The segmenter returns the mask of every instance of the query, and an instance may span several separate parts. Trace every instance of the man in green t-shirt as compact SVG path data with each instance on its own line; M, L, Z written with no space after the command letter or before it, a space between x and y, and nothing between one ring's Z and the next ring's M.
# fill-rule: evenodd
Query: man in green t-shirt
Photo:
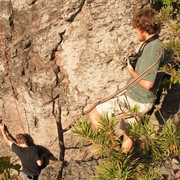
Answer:
M123 95L116 96L116 97L104 103L98 105L87 115L92 124L96 128L98 128L98 123L100 116L106 113L109 115L118 115L122 113L122 111L129 111L129 108L137 107L139 112L140 113L144 114L149 111L152 107L156 98L156 93L158 86L160 77L158 71L159 67L163 64L162 47L162 42L158 39L158 35L160 32L160 25L155 22L155 18L156 13L153 9L147 8L141 10L133 16L132 24L136 32L137 37L140 42L144 42L141 47L137 54L134 54L134 57L138 60L134 69L128 59L127 66L127 70L131 77L128 82L128 83L133 81L126 91ZM126 153L130 151L133 146L133 142L127 135L124 130L123 136L122 151ZM127 120L128 123L133 123L136 121L135 117ZM142 78L137 78L143 74Z

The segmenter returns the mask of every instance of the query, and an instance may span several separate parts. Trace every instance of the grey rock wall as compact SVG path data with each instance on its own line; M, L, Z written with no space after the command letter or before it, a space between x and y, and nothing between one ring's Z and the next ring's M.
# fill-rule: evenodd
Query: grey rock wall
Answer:
M34 138L35 143L45 146L58 158L59 152L55 114L58 105L60 105L62 110L61 116L63 128L68 127L75 118L80 115L83 109L86 110L99 100L108 96L114 92L119 88L123 87L128 77L126 70L122 70L122 65L123 59L127 56L129 51L137 48L137 41L131 25L131 19L135 11L141 7L141 4L137 4L136 0L71 0L67 1L63 0L54 0L50 1L46 0L0 0L0 20L1 32L0 59L0 83L1 87L0 96L0 114L3 118L10 131L15 135L24 131L29 134ZM69 161L74 160L88 159L92 156L87 147L75 150L70 147L79 147L81 144L77 138L73 136L71 130L65 133L65 145L70 149L66 149L65 160ZM9 154L16 158L11 152L8 147L1 142L1 147L0 155ZM12 81L12 87L9 81L9 75ZM7 58L3 57L5 52Z

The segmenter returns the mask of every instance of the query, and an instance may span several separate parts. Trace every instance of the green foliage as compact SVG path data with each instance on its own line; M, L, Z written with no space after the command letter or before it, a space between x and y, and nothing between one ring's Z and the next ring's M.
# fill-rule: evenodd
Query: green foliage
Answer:
M170 75L171 75L170 82L170 89L172 85L173 84L180 83L180 71L179 67L180 63L180 38L179 40L180 34L180 20L179 22L180 11L179 6L180 8L180 1L176 0L163 0L163 5L158 16L157 17L157 21L163 25L166 30L167 33L165 33L169 36L169 40L164 42L165 48L166 50L172 53L173 51L173 58L172 62L163 67L161 70L166 73Z
M166 84L167 84L169 88L171 88L173 84L180 84L180 68L175 68L176 66L178 67L176 63L176 65L174 64L166 64L168 65L164 65L164 67L162 67L160 71L163 72L167 72L165 73L170 75L170 79L169 80L167 79L162 81L166 81L164 82L165 84L163 86L164 89Z
M92 145L96 148L96 152L101 156L105 158L99 166L98 166L96 174L93 178L99 180L129 180L133 179L142 180L159 180L163 179L161 174L158 171L157 167L159 164L163 164L164 160L170 157L180 156L180 130L179 132L180 125L176 125L170 120L165 122L164 126L157 128L156 126L149 123L149 117L147 116L141 117L140 122L133 125L129 124L127 127L127 133L135 142L138 146L134 151L129 154L124 154L120 148L122 143L120 139L115 133L116 120L112 117L105 116L101 118L100 123L98 130L92 127L88 119L82 118L75 127L73 132L80 137L92 143Z
M162 180L164 179L156 167L153 167L148 164L145 164L139 163L137 168L136 169L137 173L136 171L136 178L134 179L141 180Z
M1 180L12 180L17 179L18 174L19 176L21 166L18 164L14 164L10 162L10 159L12 159L8 156L4 157L0 157L0 174L3 174L3 179ZM18 173L15 174L12 174L12 170L14 170Z
M156 143L160 146L164 156L166 156L166 157L170 155L179 156L180 154L180 133L179 128L180 130L180 125L178 124L175 125L171 120L167 121L163 127L161 132L160 133L158 137L158 142Z
M99 166L95 177L94 178L94 179L101 180L114 180L121 179L119 180L133 179L134 175L135 166L136 162L136 160L132 160L130 155L122 157L122 155L120 155L119 158L114 159L113 161L109 161L109 159L103 161Z
M94 179L97 180L135 180L133 179L140 180L163 180L163 179L162 175L158 172L158 170L148 165L145 165L140 163L139 164L137 160L132 160L130 156L125 156L125 158L118 161L110 161L106 160L101 163L97 169L96 175L95 175Z
M163 23L166 22L170 23L171 20L175 20L176 19L178 15L180 10L179 7L180 3L179 0L163 0L162 3L161 11L159 12L161 12L159 17L162 23L163 21Z
M149 125L148 121L149 117L148 116L144 116L141 120L141 123L137 123L132 126L131 124L127 125L127 134L131 137L136 141L138 142L140 147L139 151L144 158L149 159L157 159L161 158L161 148L157 142L158 142L158 133L156 127L153 125Z
M164 159L169 156L171 155L175 156L179 156L180 154L180 130L179 132L180 125L176 125L170 120L168 121L163 125L161 130L157 131L157 129L154 125L150 125L147 120L145 121L141 121L144 123L136 123L134 126L128 125L128 132L127 132L134 140L138 141L140 147L139 152L143 155L145 159L150 159L154 161L158 161Z
M111 118L110 121L107 115L103 117L102 117L100 122L99 123L99 127L101 128L97 129L93 128L88 120L84 117L82 117L81 121L79 121L77 125L73 131L74 134L77 135L83 139L84 139L92 143L94 147L95 150L102 156L106 156L108 155L118 148L119 148L120 141L119 140L116 136L115 133L115 127L116 123L114 118Z

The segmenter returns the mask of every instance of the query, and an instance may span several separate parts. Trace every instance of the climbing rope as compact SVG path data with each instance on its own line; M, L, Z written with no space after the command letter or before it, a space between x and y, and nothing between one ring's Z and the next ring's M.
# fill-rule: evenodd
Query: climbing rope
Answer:
M10 88L12 92L13 97L16 109L19 119L20 123L24 133L25 133L25 131L22 121L19 109L17 103L15 94L13 84L11 78L11 73L9 68L8 61L6 54L6 50L4 41L3 36L4 38L3 33L2 25L0 23L1 42L1 43L3 51L3 60L6 72L8 76L9 84Z

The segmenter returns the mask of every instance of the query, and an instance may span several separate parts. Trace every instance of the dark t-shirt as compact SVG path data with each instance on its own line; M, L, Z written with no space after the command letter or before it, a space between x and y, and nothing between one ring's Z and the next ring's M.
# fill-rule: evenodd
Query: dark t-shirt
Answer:
M12 150L20 159L22 163L23 168L23 172L28 175L39 175L41 170L40 169L40 168L37 163L37 160L41 160L40 159L38 155L38 151L37 146L22 147L18 146L17 145L13 143L12 146Z

